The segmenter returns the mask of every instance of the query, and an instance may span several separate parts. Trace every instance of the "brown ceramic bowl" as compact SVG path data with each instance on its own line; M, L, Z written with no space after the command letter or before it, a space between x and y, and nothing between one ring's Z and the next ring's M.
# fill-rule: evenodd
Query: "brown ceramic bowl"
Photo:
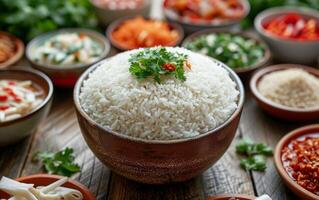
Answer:
M277 71L292 68L301 68L305 70L309 73L319 78L319 70L309 67L301 65L291 64L280 64L264 68L255 73L252 77L250 81L250 87L251 91L259 106L266 112L270 115L280 119L291 121L306 121L319 119L319 108L313 109L298 109L285 106L276 103L266 98L258 91L257 87L260 81L264 75Z
M224 195L219 195L207 197L206 200L231 200L229 199L234 200L255 200L256 197L247 195L233 194L222 194Z
M189 138L164 141L162 140L147 140L130 137L113 131L98 124L92 119L85 112L81 106L79 98L80 90L84 81L88 78L88 75L101 65L102 62L95 65L89 69L81 76L74 89L74 100L79 124L83 135L88 145L96 156L107 166L116 173L130 179L140 182L152 184L160 184L185 181L194 177L200 174L211 166L224 154L231 142L235 134L240 118L244 100L244 91L242 83L236 74L223 64L218 61L214 60L220 66L224 68L229 72L231 79L235 82L240 93L238 101L238 107L228 120L216 128L198 136Z
M101 34L95 31L87 29L77 28L68 28L66 29L62 29L55 31L43 34L33 39L27 46L26 53L26 57L33 67L43 72L49 76L52 80L55 86L66 88L73 88L77 80L81 74L93 64L103 59L107 56L110 51L110 45L107 39ZM92 63L85 64L81 63L76 64L64 65L63 67L48 63L40 63L35 61L34 58L35 52L37 48L50 38L59 34L63 34L64 33L83 33L87 35L102 46L103 50L98 60Z
M292 131L282 138L276 146L274 155L275 165L279 174L282 178L284 182L292 191L293 192L303 200L318 200L319 196L314 194L315 193L310 192L299 185L290 177L283 166L282 159L282 149L285 147L293 140L303 136L306 135L317 133L319 133L319 124L314 124L316 125L311 125L303 127L297 129Z
M38 86L44 91L46 97L40 105L35 109L31 112L17 119L5 122L0 122L0 146L5 146L16 142L26 137L34 132L41 122L48 114L52 103L53 93L53 86L51 81L46 75L41 72L34 70L24 70L13 69L9 70L0 70L0 80L3 79L26 80L30 80Z
M43 174L38 174L34 175L17 178L17 181L29 184L34 184L36 188L36 186L46 186L63 178L62 176L53 175ZM74 189L75 189L81 192L84 200L96 200L96 199L93 194L89 191L89 189L80 183L73 180L69 180L62 186ZM8 195L0 191L0 199L4 198L8 198Z
M2 63L0 63L0 69L5 68L19 61L23 55L24 53L24 45L22 41L16 37L6 32L0 31L0 35L4 35L10 37L15 44L16 48L15 54L6 61Z
M255 71L260 68L265 66L270 63L271 57L271 53L266 43L254 34L252 33L246 33L234 31L223 31L211 29L207 29L209 30L205 30L194 33L189 36L183 41L182 46L186 48L187 44L197 38L204 35L223 33L228 33L233 35L237 35L241 36L245 38L254 40L261 44L265 47L265 52L264 56L260 61L255 64L251 66L244 66L243 68L233 69L238 75L242 80L248 80Z
M132 17L125 17L113 22L113 23L110 24L107 29L106 34L110 41L113 46L117 49L121 51L132 50L126 47L125 47L115 40L112 35L113 32L118 29L119 26L124 22L130 19L137 17L138 16L134 16ZM178 32L179 37L177 41L173 42L169 45L166 46L177 46L180 44L184 37L184 31L182 27L178 24L177 23L167 22L172 30L174 30ZM151 19L149 18L144 18L147 19Z

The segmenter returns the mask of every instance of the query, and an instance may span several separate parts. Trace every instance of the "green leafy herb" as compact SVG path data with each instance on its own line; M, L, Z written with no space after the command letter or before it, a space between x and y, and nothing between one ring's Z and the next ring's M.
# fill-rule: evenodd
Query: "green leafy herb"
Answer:
M242 139L237 143L236 148L236 152L246 157L240 160L240 166L247 170L264 171L266 168L266 160L265 156L270 156L274 153L273 152L272 148L262 143L256 143L258 144L253 143L250 139Z
M152 77L157 83L161 83L161 78L165 75L173 75L177 80L185 81L186 79L184 72L184 67L190 68L190 66L187 62L187 55L182 54L178 53L169 52L166 48L162 47L163 48L151 48L143 50L135 54L131 55L131 58L129 59L130 65L129 72L133 75L138 79L142 80L147 78Z
M43 162L44 167L47 172L51 174L55 174L69 177L76 173L80 171L80 166L74 163L73 149L71 148L67 148L63 150L55 153L51 152L38 152L33 155L33 159L34 161L38 161L39 160Z

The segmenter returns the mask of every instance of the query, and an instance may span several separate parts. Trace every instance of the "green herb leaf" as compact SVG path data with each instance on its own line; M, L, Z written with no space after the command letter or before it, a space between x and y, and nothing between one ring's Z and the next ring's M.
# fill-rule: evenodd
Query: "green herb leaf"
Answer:
M47 172L51 174L55 174L69 177L76 173L80 171L80 166L74 163L73 149L71 148L66 148L65 150L59 151L55 153L49 152L39 152L35 153L32 157L33 161L42 161L44 168Z
M187 61L187 56L183 54L170 52L166 48L151 48L143 50L135 54L133 54L129 60L130 64L129 72L133 75L138 79L142 80L152 76L157 83L161 83L162 77L166 75L170 75L174 76L177 80L185 81L186 79L185 75L184 66Z
M241 167L245 169L246 170L263 171L265 171L266 167L266 160L264 156L262 155L255 155L253 156L249 156L249 157L245 159L241 159L240 163Z

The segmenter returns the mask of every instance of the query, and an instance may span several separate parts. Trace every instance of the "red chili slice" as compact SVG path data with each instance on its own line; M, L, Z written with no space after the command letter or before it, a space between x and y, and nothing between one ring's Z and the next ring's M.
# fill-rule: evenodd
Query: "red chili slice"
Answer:
M8 96L4 95L0 95L0 101L3 102L7 101L8 100Z
M167 71L170 71L171 72L176 70L176 66L175 65L170 63L165 63L167 64L164 64L162 68Z

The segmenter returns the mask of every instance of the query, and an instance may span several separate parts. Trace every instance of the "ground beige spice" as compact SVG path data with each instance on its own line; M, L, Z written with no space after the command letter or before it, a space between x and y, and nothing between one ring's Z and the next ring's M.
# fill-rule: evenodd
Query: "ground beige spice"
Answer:
M262 78L258 85L258 89L261 94L265 97L276 103L286 106L294 108L307 109L312 108L319 107L319 80L318 78L302 69L296 68L292 68L290 69L277 71L266 75Z

